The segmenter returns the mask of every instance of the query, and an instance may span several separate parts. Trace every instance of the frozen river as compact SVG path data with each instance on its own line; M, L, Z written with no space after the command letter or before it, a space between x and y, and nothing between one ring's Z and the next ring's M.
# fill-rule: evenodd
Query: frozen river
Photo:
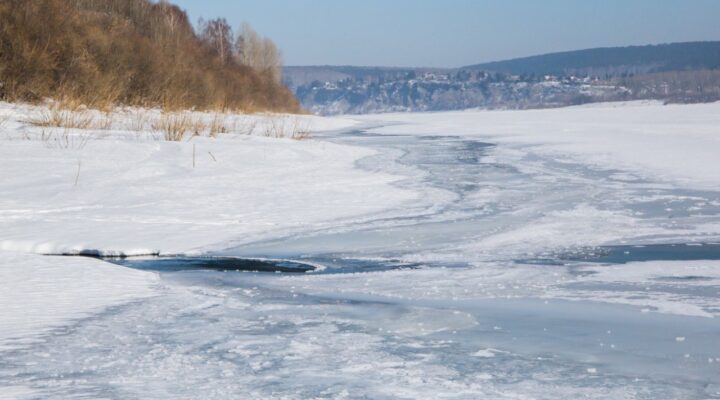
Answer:
M29 398L198 398L501 399L720 399L720 246L714 233L697 227L720 223L720 191L684 189L614 169L601 169L527 153L513 162L497 158L494 144L458 136L378 135L356 131L329 135L318 139L371 148L377 153L358 161L358 168L406 176L396 185L418 193L417 200L350 225L345 223L257 242L236 241L210 256L293 260L319 269L308 273L237 272L227 263L212 271L182 260L119 260L125 266L160 271L163 294L121 306L55 331L26 346L0 353L0 383L34 389Z

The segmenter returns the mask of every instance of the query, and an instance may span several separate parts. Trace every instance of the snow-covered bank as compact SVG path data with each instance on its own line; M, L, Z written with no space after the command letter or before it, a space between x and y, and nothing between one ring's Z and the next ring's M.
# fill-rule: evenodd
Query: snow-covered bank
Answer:
M152 110L119 111L113 115L113 129L83 129L41 128L26 122L44 111L39 106L0 104L0 327L0 347L14 343L63 324L116 305L151 295L157 276L85 258L45 257L34 254L63 254L89 252L104 255L126 255L200 252L260 238L362 220L413 199L415 194L390 186L400 177L357 170L354 162L373 153L366 149L311 140L301 141L263 137L231 132L217 138L197 137L180 142L161 141L162 133L131 130L136 118L146 118L138 113L159 114ZM277 118L289 119L288 125L298 123L314 133L351 127L352 120L311 117L257 116L232 116L260 132L277 128ZM213 115L194 113L195 117L212 121ZM48 139L43 132L56 131L58 136Z
M375 131L381 133L432 135L458 135L478 137L492 142L510 145L514 149L522 148L526 152L536 152L552 157L558 161L575 162L605 169L614 168L630 171L640 176L669 181L694 188L715 189L720 186L720 103L685 105L665 105L655 102L632 102L628 103L610 103L545 110L505 111L470 111L420 114L394 114L365 116L360 119L395 123ZM498 153L498 156L519 157L517 153Z
M195 137L191 141L171 142L136 136L137 132L71 130L71 136L86 135L82 146L58 146L35 138L40 129L21 121L35 109L5 105L0 110L9 119L0 130L0 172L0 218L3 228L0 234L0 250L42 253L70 253L93 249L103 254L135 254L189 252L224 246L230 241L252 241L274 232L288 233L300 229L318 229L342 219L345 224L394 207L414 198L414 194L390 186L400 178L379 172L373 173L356 170L354 162L373 153L366 149L311 140L301 141L250 136L230 133L217 138ZM299 118L313 131L334 130L350 126L352 121L304 116ZM119 114L115 124L121 124L124 117L130 125L132 117ZM260 115L253 124L269 124Z
M0 252L0 350L31 343L36 336L45 333L49 330L75 320L87 317L108 307L121 304L154 295L158 281L156 274L128 269L89 258L50 257L20 253Z

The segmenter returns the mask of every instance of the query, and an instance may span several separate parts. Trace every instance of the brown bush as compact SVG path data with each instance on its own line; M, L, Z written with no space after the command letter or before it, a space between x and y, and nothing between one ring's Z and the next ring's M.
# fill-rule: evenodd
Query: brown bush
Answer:
M197 131L198 128L196 122L188 115L184 113L180 113L178 114L163 114L152 124L152 128L156 131L162 132L166 141L182 141L189 132Z
M107 107L114 104L162 107L168 109L261 110L295 112L299 111L298 103L288 89L275 81L265 79L256 71L217 51L217 47L196 35L184 11L166 2L153 3L147 0L0 0L0 99L38 101L48 97L72 99L92 107Z

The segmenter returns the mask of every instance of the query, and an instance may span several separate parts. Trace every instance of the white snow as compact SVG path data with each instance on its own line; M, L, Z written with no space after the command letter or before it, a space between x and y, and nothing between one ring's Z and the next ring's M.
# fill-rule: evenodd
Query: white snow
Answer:
M34 337L51 329L88 316L112 306L150 296L155 295L158 282L156 274L131 270L89 258L49 257L22 253L0 252L0 350L31 343Z
M580 269L584 272L592 272L589 279L599 282L613 282L634 283L647 282L659 279L681 279L687 277L700 277L704 279L691 281L691 285L702 286L714 286L720 284L720 261L712 260L696 260L692 261L658 261L634 262L617 265L607 265L585 266Z
M378 172L373 173L356 170L353 163L373 152L362 148L345 146L314 140L300 141L230 134L214 139L197 137L185 142L158 141L120 132L71 132L72 135L87 135L91 137L82 148L62 148L37 140L24 140L25 135L37 134L39 129L20 122L34 109L4 107L0 110L15 116L1 131L9 140L3 140L0 149L0 169L4 178L0 181L0 221L4 227L0 235L0 250L42 253L75 253L89 250L108 255L127 255L203 251L215 246L226 246L230 240L252 241L271 235L287 234L298 229L319 229L336 224L357 221L415 198L415 194L391 186L399 177ZM331 120L308 116L306 121L314 132L351 126L348 120ZM269 123L262 117L258 117L258 124Z
M495 357L495 353L494 349L481 349L471 355L474 357L487 358L491 358Z
M491 142L549 155L557 159L608 168L616 168L634 172L641 176L650 176L697 188L717 189L720 185L720 103L689 105L666 105L656 102L631 102L627 103L605 103L557 109L517 111L470 111L417 114L391 114L360 117L364 120L392 122L391 126L376 129L375 132L427 135L460 135L484 138Z
M300 230L317 229L360 221L414 199L416 194L390 186L401 177L356 170L354 162L373 153L366 149L313 140L299 141L230 133L215 139L196 137L190 141L170 142L159 140L159 134L129 131L137 112L159 115L159 111L121 110L114 115L113 131L54 129L60 139L41 140L43 129L24 122L43 111L41 107L0 103L0 177L0 347L10 344L117 304L152 295L156 274L112 266L99 260L30 255L90 252L99 255L128 255L199 252L230 245L230 241L250 241ZM260 132L283 118L294 124L299 123L314 133L347 128L355 124L351 120L260 115L239 117ZM197 118L212 119L213 115L196 113ZM67 131L69 140L61 139Z

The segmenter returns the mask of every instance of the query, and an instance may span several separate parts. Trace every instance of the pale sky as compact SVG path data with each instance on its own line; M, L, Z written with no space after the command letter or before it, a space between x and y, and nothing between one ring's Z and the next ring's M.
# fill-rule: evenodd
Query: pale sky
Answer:
M191 19L223 17L236 27L246 20L261 33L272 38L282 50L286 65L349 65L454 67L550 52L589 48L705 40L720 40L720 0L232 0L171 0L188 11Z

